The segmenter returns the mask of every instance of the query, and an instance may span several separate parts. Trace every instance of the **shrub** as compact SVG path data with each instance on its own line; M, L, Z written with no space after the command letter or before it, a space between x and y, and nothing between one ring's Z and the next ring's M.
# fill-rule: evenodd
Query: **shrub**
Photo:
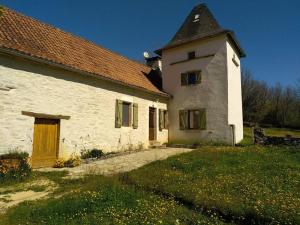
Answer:
M28 157L29 157L28 153L24 152L20 152L14 151L3 155L0 155L0 180L19 179L23 179L28 176L29 176L31 172L31 168L28 162Z
M81 164L81 160L79 156L72 156L72 157L68 159L68 160L64 162L64 167L76 167L80 165Z
M91 150L82 150L81 153L81 158L84 159L95 158L99 158L103 156L104 154L102 150L97 149L93 149Z
M81 164L81 160L79 156L73 155L67 160L65 160L61 158L57 159L53 167L56 168L73 167L79 166Z
M65 163L65 160L61 158L57 159L53 167L56 168L63 168Z
M10 151L12 152L10 152L6 154L0 155L0 160L11 159L25 159L27 160L29 156L30 155L26 152Z

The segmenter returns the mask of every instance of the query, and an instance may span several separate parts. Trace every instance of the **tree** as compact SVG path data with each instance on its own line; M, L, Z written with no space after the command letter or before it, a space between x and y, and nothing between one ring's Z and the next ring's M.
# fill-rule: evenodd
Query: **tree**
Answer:
M269 97L269 89L266 83L262 81L258 81L253 78L252 73L248 70L244 70L246 71L242 71L242 95L243 109L244 121L249 122L259 122L262 120L266 113L266 104Z
M296 90L297 94L299 100L300 98L300 77L297 81L296 88Z
M244 70L246 71L242 71L242 90L243 112L245 122L250 122L264 124L281 127L289 127L300 128L300 78L298 81L297 85L293 87L290 86L284 87L279 83L273 86L268 86L265 82L254 79L251 72L248 70Z

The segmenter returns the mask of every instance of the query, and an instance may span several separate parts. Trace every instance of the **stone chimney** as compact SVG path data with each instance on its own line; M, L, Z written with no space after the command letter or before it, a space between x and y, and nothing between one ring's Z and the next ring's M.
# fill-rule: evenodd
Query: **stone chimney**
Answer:
M162 71L162 66L161 57L159 56L155 56L150 58L145 58L147 66L151 67L154 70L160 69L158 70Z

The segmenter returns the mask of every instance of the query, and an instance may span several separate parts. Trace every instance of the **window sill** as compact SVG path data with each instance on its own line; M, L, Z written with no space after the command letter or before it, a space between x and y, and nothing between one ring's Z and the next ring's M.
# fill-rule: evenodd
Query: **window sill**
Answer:
M179 130L182 131L189 133L198 133L204 131L208 131L205 129L187 129L183 130Z
M187 85L181 85L181 87L194 87L200 85L201 83L197 84L193 84Z
M167 128L163 128L158 130L162 132L163 131L167 131L169 129Z
M125 129L134 128L132 126L121 126L121 128Z

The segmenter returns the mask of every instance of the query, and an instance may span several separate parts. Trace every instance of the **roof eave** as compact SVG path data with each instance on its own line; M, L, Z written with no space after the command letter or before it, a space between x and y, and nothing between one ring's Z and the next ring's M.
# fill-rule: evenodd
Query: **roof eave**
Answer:
M246 53L245 52L241 46L234 33L234 31L228 31L227 36L228 34L229 39L233 44L236 50L239 54L240 59L241 58L246 57Z
M105 76L84 71L68 66L61 64L48 60L30 55L24 52L19 51L17 50L11 49L1 46L0 47L0 52L16 56L34 61L39 63L43 63L48 65L67 70L67 71L74 72L93 77L99 79L105 80L124 86L129 87L134 89L152 94L166 98L171 98L171 95L167 94L168 93L161 92L161 93L149 90L146 89L141 87L129 84L109 78Z
M157 55L162 56L162 51L177 47L181 45L191 43L196 41L203 40L215 37L222 35L229 35L230 38L238 52L240 58L246 57L246 55L235 36L233 31L231 30L224 30L218 33L195 39L188 40L177 44L169 45L164 46L164 47L154 51Z

